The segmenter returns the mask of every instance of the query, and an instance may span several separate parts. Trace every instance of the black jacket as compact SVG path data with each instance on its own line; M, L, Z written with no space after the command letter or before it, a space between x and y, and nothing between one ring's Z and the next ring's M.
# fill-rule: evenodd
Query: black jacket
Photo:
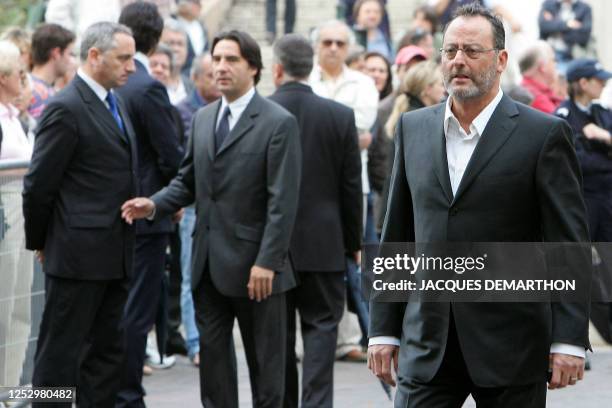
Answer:
M451 188L443 126L445 103L404 114L397 125L396 148L387 215L381 242L589 242L585 205L581 193L579 165L571 142L571 131L564 121L515 102L505 95L493 113L481 137L455 194ZM557 342L588 348L589 299L574 303L453 303L443 302L371 303L369 336L388 336L401 337L398 392L404 390L408 381L430 382L442 362L452 317L464 360L472 381L479 387L517 386L546 381L551 343ZM590 280L590 271L586 269L582 272Z
M176 175L183 155L183 150L179 143L180 139L177 134L174 109L169 100L166 89L161 83L151 77L144 66L139 61L135 61L136 71L129 78L126 84L118 89L118 93L122 96L135 131L138 149L138 163L139 195L144 196L149 196L161 189ZM153 222L142 220L136 221L136 234L167 233L174 231L170 216Z
M45 109L38 125L34 149L29 170L24 179L23 208L25 223L26 248L32 250L44 250L43 272L58 277L89 280L119 279L131 273L134 236L134 229L121 219L121 204L137 195L136 171L137 167L136 143L131 124L123 103L118 96L119 108L126 132L121 131L109 110L85 82L77 75L70 84L53 98Z
M302 175L297 217L291 242L290 251L296 269L300 271L340 271L344 269L346 252L350 253L359 250L361 242L362 204L361 163L353 111L343 105L316 95L308 85L292 82L283 85L269 98L284 107L296 117L299 126L302 151Z

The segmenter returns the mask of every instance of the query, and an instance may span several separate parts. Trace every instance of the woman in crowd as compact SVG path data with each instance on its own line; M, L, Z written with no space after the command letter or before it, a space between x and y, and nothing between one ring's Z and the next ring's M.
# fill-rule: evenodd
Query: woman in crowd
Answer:
M391 65L385 56L377 52L369 52L364 55L365 69L365 73L372 78L379 93L379 100L383 99L393 92L393 90Z
M442 74L439 66L434 61L423 61L413 66L406 74L403 81L400 86L400 91L391 114L385 125L385 129L388 137L392 138L394 134L396 125L402 113L433 105L441 102L445 94Z
M0 148L0 160L10 159L19 160L26 160L30 159L32 152L32 146L28 140L19 120L19 110L13 105L21 95L27 82L26 72L21 61L19 48L11 42L4 40L0 42L0 122L3 136Z
M389 38L385 35L380 26L382 21L384 7L380 0L359 0L355 3L354 12L355 23L354 28L357 38L361 39L367 51L375 51L380 53L389 59L393 59L393 50L391 46Z
M428 60L413 65L405 75L400 85L399 92L390 116L385 125L385 133L389 139L393 138L396 125L403 113L429 106L436 104L442 101L445 95L445 91L442 73L439 65L432 61ZM386 190L382 196L381 205L376 207L378 211L377 218L377 227L380 229L384 220L386 205ZM389 179L391 170L392 160L389 160L385 185L385 190L388 189ZM389 152L389 158L394 158L394 146L391 142Z

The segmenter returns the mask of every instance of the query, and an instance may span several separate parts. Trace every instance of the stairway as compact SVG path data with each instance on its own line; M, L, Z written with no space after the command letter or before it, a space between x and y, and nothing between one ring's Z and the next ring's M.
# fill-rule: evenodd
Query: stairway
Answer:
M274 90L272 82L270 67L272 63L272 48L265 40L265 0L234 0L226 20L222 25L222 29L238 29L246 31L254 37L261 47L264 69L258 90L262 95L270 95ZM337 0L297 0L297 6L295 32L306 35L319 23L336 17ZM387 7L391 21L391 26L394 34L407 28L408 23L417 4L422 3L418 0L388 0ZM277 31L280 35L283 32L284 0L277 0Z

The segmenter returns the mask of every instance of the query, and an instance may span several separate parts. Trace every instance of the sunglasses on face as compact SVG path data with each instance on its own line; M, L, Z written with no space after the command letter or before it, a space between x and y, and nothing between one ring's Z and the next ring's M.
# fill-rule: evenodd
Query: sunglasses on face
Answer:
M344 48L347 44L347 42L342 40L335 40L329 39L325 39L321 41L321 42L324 47L331 47L334 43L339 48Z

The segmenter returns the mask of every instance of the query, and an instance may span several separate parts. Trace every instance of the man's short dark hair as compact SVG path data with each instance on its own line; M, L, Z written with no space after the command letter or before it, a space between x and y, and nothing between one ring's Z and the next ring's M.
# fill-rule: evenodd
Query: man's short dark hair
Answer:
M263 66L260 47L254 39L246 32L237 30L233 30L220 33L215 37L212 43L211 51L214 55L214 50L219 41L228 40L236 42L238 44L241 56L246 59L250 66L257 70L254 80L255 85L258 83L261 77L261 73Z
M448 22L444 28L444 35L451 22L460 17L483 17L491 24L494 43L494 48L500 50L505 48L505 32L502 20L488 9L482 6L478 3L474 2L458 8L452 16L451 20Z
M137 51L147 55L157 46L163 30L164 22L160 14L156 5L148 2L139 1L128 5L122 10L118 23L124 24L132 30Z
M298 34L287 34L277 40L274 44L273 51L276 62L280 64L288 75L296 79L303 79L308 77L312 71L313 65L314 51L309 41L304 37Z
M59 48L62 53L69 45L75 41L75 34L71 31L57 24L43 24L37 28L32 37L31 50L32 63L36 66L43 65L49 61L51 57L51 51L55 48Z

